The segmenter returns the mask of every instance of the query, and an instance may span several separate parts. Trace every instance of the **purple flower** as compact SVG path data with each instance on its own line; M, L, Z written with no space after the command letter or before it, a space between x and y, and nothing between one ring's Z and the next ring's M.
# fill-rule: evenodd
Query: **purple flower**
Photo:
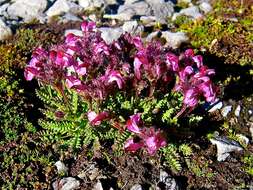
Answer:
M100 41L102 42L96 43L94 45L94 50L95 54L104 53L106 55L110 55L109 51L109 47L107 45L104 41Z
M186 58L190 58L194 56L194 51L191 49L187 49L184 53L184 54Z
M121 74L119 73L121 72L115 71L110 71L107 75L107 77L106 75L107 81L108 83L112 83L112 82L116 81L117 85L118 85L119 89L122 89L124 82L124 80Z
M203 65L203 57L200 55L195 55L197 56L193 56L192 58L195 63L196 63L198 68L202 67Z
M27 81L31 81L33 78L39 74L39 72L37 68L31 66L27 66L25 69L24 74L25 78Z
M134 70L136 78L140 80L141 78L141 70L140 72L141 65L146 64L148 64L148 61L146 55L145 56L143 52L139 52L136 56L134 60Z
M190 107L195 107L197 105L199 97L198 99L198 96L199 94L197 89L191 88L187 90L184 93L184 98L183 103Z
M95 22L83 21L81 25L81 30L84 32L89 32L94 31L96 27L96 23Z
M144 146L144 142L142 141L138 142L134 142L134 140L135 139L131 138L129 139L125 142L124 149L129 152L135 152Z
M154 155L158 149L167 145L166 139L163 137L160 131L155 131L154 128L151 128L145 133L145 137L143 137L144 142L147 148L147 150L150 155Z
M172 68L172 70L178 72L179 70L179 60L178 56L175 55L171 53L169 53L166 55L166 59L167 65L169 68Z
M80 86L82 84L81 80L76 77L72 76L66 76L66 85L69 89L70 88L77 86Z
M98 114L97 114L93 111L89 111L87 115L88 117L88 119L92 126L93 125L97 125L95 126L102 124L100 123L109 117L109 113L104 111L105 112L102 112Z
M130 118L127 122L127 128L128 130L137 134L140 134L141 132L141 130L138 125L142 124L141 123L141 113L137 113L131 116L130 117Z

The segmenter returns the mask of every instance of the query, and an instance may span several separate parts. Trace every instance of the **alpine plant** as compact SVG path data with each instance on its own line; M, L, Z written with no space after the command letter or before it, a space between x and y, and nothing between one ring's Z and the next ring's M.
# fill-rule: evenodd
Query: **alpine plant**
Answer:
M216 88L213 84L210 77L215 74L214 70L208 68L203 63L203 58L199 55L195 55L192 49L188 49L184 53L177 55L170 51L157 41L146 43L138 36L134 37L127 33L121 35L119 39L107 44L103 39L94 22L85 21L81 24L82 36L77 36L73 34L68 34L63 43L52 47L48 50L39 47L33 51L32 57L24 72L25 79L29 81L34 78L43 84L51 85L63 95L65 89L71 89L75 91L90 104L90 110L87 114L87 118L91 125L96 127L106 120L113 120L116 116L112 114L107 110L94 110L92 102L96 102L98 106L110 96L118 92L123 92L129 96L140 97L152 97L157 93L167 93L172 90L182 93L183 97L183 106L176 116L177 117L183 114L186 110L191 111L197 106L201 99L211 103L216 100ZM127 140L124 147L126 151L134 152L144 147L149 154L153 155L160 147L166 146L167 142L163 132L155 127L149 127L145 126L141 119L141 113L137 113L129 116L124 128L133 133L133 137ZM172 89L167 86L171 85L175 87Z

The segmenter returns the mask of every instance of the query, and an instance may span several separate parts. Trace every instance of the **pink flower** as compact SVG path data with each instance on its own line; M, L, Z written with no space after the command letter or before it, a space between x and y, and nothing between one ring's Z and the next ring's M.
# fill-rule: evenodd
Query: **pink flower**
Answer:
M131 152L135 152L144 146L144 143L142 141L138 142L134 142L134 140L135 139L131 138L129 139L125 142L124 149L127 151Z
M186 58L190 58L194 56L194 51L191 49L187 49L184 53L184 54Z
M178 56L175 55L171 53L168 53L166 56L166 62L168 67L171 68L172 68L173 71L179 71L179 60Z
M147 148L147 150L150 155L154 155L158 149L167 145L166 139L163 137L160 131L157 131L155 132L154 128L150 128L146 133L144 139L143 137L146 146Z
M25 69L24 74L25 78L27 81L31 81L34 77L38 75L39 73L38 69L34 68L36 67L27 66Z
M109 48L105 42L101 41L102 42L96 43L94 45L94 50L95 54L104 53L106 55L110 55L109 50Z
M70 88L77 86L80 86L82 84L81 80L76 77L72 76L66 76L66 85L69 89Z
M141 70L140 72L141 65L149 64L148 63L148 61L146 55L143 54L143 52L139 52L136 56L134 60L134 71L136 78L140 80L141 78Z
M110 71L107 76L108 80L107 82L110 83L114 82L115 80L118 86L120 90L121 89L122 89L124 81L124 80L121 74L119 73L121 72L115 71Z
M94 31L94 30L96 27L96 23L95 22L83 21L81 25L81 30L84 32Z
M190 88L190 89L185 91L184 96L184 98L183 103L190 107L195 107L197 105L198 101L198 97L199 93L198 93L197 89Z
M96 126L101 124L101 122L109 117L109 113L104 111L105 112L102 112L98 114L97 114L93 111L89 111L87 115L88 117L89 122L93 125L97 125Z
M142 124L141 123L141 113L137 113L131 116L130 117L130 118L127 122L127 128L128 130L137 134L140 134L141 132L141 130L138 125Z
M195 55L197 56L193 56L192 58L195 63L196 63L198 68L202 67L203 65L203 57L200 55Z

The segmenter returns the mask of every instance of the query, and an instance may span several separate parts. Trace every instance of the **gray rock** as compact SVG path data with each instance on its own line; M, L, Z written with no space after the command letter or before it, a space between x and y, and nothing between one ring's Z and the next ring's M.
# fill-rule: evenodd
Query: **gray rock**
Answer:
M57 161L54 165L56 166L58 173L62 173L67 174L68 170L68 169L63 162L59 160L60 161Z
M175 13L172 18L172 20L174 20L179 16L184 15L189 17L193 19L198 19L203 17L203 16L200 12L198 7L196 6L191 6L191 7L180 10L180 12L179 13Z
M154 31L156 32L152 32L146 37L146 41L150 42L156 37L157 37L160 32L158 31Z
M2 19L0 19L0 41L6 40L7 39L11 37L12 35L13 34L11 29L4 23Z
M103 189L102 185L100 181L98 181L94 186L92 189L93 190L103 190Z
M161 0L161 1L148 0L148 2L151 6L155 17L157 21L163 24L166 24L168 20L169 16L170 18L174 12L174 5L171 1L165 2Z
M123 24L122 28L124 32L128 32L134 35L139 35L142 34L140 33L144 31L144 27L143 26L139 26L137 21L127 21Z
M131 20L131 19L135 14L136 16L136 13L134 9L128 9L123 12L116 14L107 14L103 15L103 18L110 19L114 19L123 21L127 21Z
M56 190L72 190L79 189L80 185L80 181L79 181L76 179L72 177L68 177L61 179L60 182L56 181L53 184L53 189Z
M155 23L156 20L156 17L154 16L142 16L141 15L140 20L145 26L151 26L155 25L156 21Z
M130 190L142 190L142 186L139 184L134 184L136 185L132 186Z
M24 19L25 22L28 22L34 19L38 19L41 20L37 17L41 17L47 6L47 0L16 0L15 2L8 7L7 11L10 18L14 18L19 17L23 19Z
M228 106L223 107L221 111L221 113L223 117L228 117L226 116L230 113L228 112L231 112L232 108L232 105L228 105Z
M101 31L101 36L105 41L108 44L112 43L113 41L118 39L124 32L122 28L114 28L106 27L102 27L97 29L100 31Z
M223 104L220 100L219 102L217 102L213 104L210 104L212 105L210 106L215 105L209 109L208 112L212 113L213 112L222 108Z
M160 173L159 182L163 183L165 185L165 189L168 190L178 190L179 188L175 180L175 179L170 176L169 175L168 173L162 170L160 170Z
M77 14L81 12L82 10L81 6L78 5L72 2L65 0L57 0L47 11L46 13L48 17L51 17L59 15L66 13L70 13Z
M206 14L212 11L212 5L211 7L210 3L206 2L202 2L199 6L200 10L201 10Z
M239 104L236 108L234 113L236 117L239 117L240 116L241 106Z
M240 144L233 140L231 140L225 137L216 137L212 139L210 139L211 143L217 146L217 161L222 161L226 160L227 157L230 156L229 152L238 151L244 150L243 149Z
M161 37L165 38L167 42L168 43L166 44L174 49L179 48L182 43L184 43L188 42L189 38L187 36L184 32L178 32L172 33L174 32L164 31L166 32L162 32L162 36Z

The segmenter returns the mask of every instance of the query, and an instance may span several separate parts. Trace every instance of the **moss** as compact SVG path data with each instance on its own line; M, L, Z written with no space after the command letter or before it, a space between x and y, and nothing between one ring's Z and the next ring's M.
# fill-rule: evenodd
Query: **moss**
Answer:
M191 40L191 44L198 49L202 47L208 49L210 53L215 55L225 60L225 63L238 64L244 65L247 64L253 64L253 43L252 45L253 35L252 29L253 23L253 11L252 6L249 1L240 1L234 0L230 1L221 0L214 2L214 11L207 15L205 19L201 20L192 21L179 18L175 21L175 25L178 27L177 30L187 32Z

